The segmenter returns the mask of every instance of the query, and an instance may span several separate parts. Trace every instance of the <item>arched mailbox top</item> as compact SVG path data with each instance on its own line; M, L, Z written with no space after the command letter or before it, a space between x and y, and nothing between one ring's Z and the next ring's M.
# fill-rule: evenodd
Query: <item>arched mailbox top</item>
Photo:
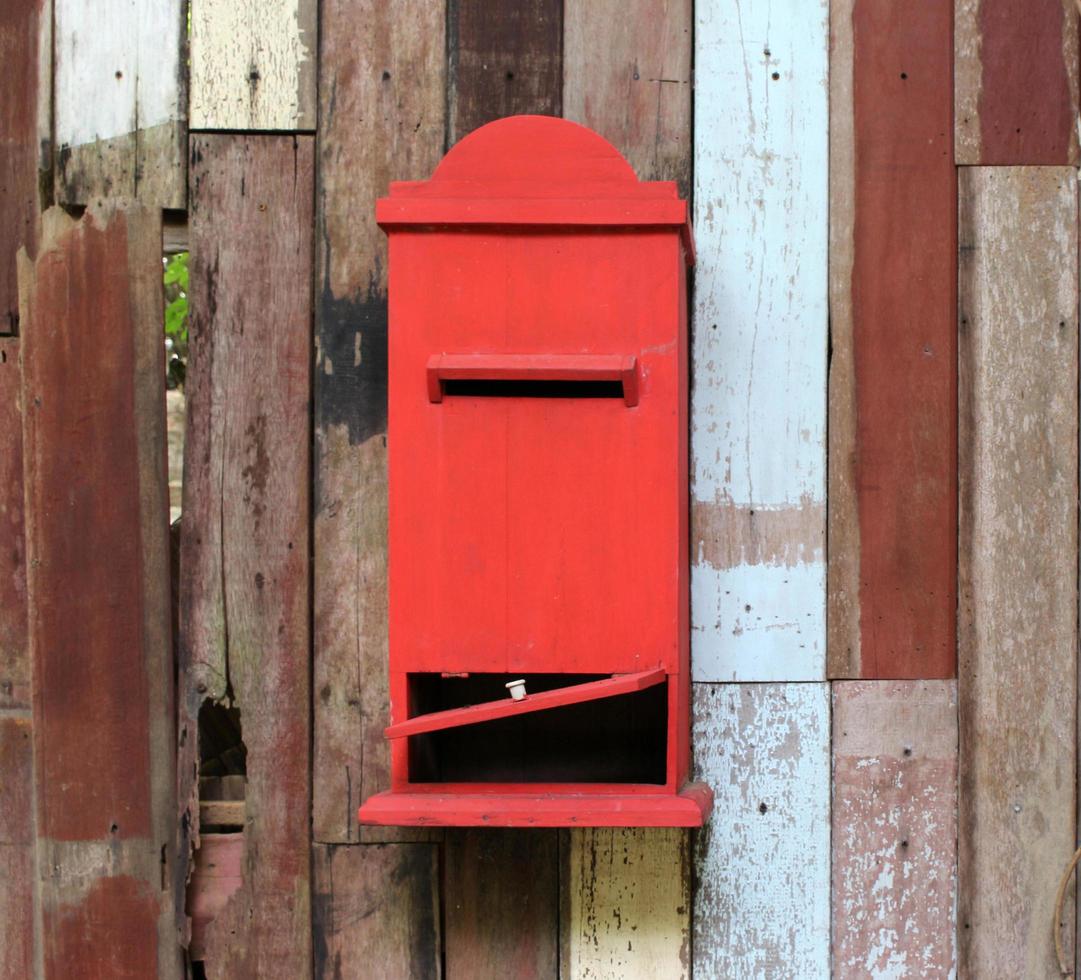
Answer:
M429 180L392 182L389 196L377 201L377 221L386 230L411 226L445 227L459 225L515 226L538 225L668 227L681 232L688 262L693 264L693 244L686 202L680 199L675 181L640 181L625 158L606 139L586 127L557 117L523 115L505 118L485 125L467 136L447 153Z

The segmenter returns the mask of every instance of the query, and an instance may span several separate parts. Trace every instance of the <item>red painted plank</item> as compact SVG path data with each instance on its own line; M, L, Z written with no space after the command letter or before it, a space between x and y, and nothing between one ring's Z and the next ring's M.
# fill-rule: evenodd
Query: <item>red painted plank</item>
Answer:
M883 0L855 0L851 4L852 73L849 96L841 78L835 79L833 119L850 115L853 142L850 173L834 173L831 207L839 220L851 206L850 242L834 240L834 249L851 249L851 277L838 261L834 273L834 349L845 351L852 377L831 376L830 676L873 678L947 678L955 675L956 539L956 180L953 163L951 6L947 4L898 4Z
M0 338L0 708L30 708L30 681L27 645L25 555L23 500L22 423L19 407L19 341L15 338Z
M640 691L664 682L668 675L662 668L617 676L607 679L579 684L531 695L527 694L523 700L515 700L509 696L502 700L426 714L387 727L384 734L388 738L400 738L571 705Z
M30 718L0 717L0 851L0 977L16 979L33 976L34 888L33 766Z
M101 204L75 223L57 208L47 213L41 251L35 262L20 261L21 315L26 322L22 350L30 650L33 667L38 863L52 871L40 881L44 976L178 977L180 946L160 941L172 933L174 766L164 379L161 332L162 291L160 211Z

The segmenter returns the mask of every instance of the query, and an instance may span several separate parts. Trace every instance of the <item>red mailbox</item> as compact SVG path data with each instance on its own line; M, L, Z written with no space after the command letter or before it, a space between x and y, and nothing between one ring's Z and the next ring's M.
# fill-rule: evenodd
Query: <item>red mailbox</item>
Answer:
M687 265L694 261L687 209L673 182L641 182L613 146L586 128L557 118L522 116L487 124L451 149L429 181L395 183L377 206L377 220L389 234L389 468L391 789L367 800L358 812L362 823L393 825L579 826L698 826L711 809L712 793L703 784L689 784Z

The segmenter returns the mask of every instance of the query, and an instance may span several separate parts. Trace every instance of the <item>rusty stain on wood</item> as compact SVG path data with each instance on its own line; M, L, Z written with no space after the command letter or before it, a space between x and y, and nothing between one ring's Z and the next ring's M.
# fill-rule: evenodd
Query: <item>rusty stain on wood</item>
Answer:
M690 863L689 832L679 829L582 828L563 831L561 841L562 854L560 935L561 975L579 978L686 978L690 976Z
M313 845L313 908L315 980L337 980L348 976L384 980L440 977L440 913L438 905L439 846L425 843L338 845Z
M187 393L189 417L185 464L181 557L181 819L196 836L198 819L194 806L199 708L207 697L239 707L246 750L246 852L243 884L206 932L207 977L253 976L303 978L311 973L309 806L309 429L314 140L309 136L202 135L191 140L191 319Z
M20 314L27 327L22 342L29 630L33 677L39 890L42 912L41 953L45 976L179 977L179 948L172 943L174 776L164 398L160 324L162 297L160 214L139 207L111 204L93 208L77 223L55 208L46 213L41 247L35 260L20 254Z
M955 674L956 383L955 376L955 172L952 159L950 9L945 5L896 5L877 0L846 0L833 6L831 233L831 326L828 649L830 677L901 678L948 678Z
M356 814L362 798L389 787L389 753L382 732L388 721L386 566L386 387L387 383L386 238L375 223L374 205L391 180L428 177L441 157L444 135L444 4L435 0L395 9L371 0L360 4L328 0L322 8L321 127L318 167L315 406L314 595L314 686L313 831L315 840L344 843L361 839ZM403 838L400 832L365 827L364 840Z
M1078 203L1076 170L1064 168L963 168L960 172L960 574L959 579L960 827L959 973L963 976L1047 977L1058 973L1051 933L1057 880L1075 848L1078 483ZM1072 937L1073 907L1067 909L1067 936Z
M448 0L447 147L486 123L505 116L527 113L559 116L562 103L562 65L563 5L561 0L515 0L494 3L483 0Z
M832 856L833 961L834 977L898 976L943 977L956 975L957 705L955 681L858 681L833 684L833 769Z
M1076 165L1081 161L1078 140L1078 12L1075 0L1034 0L1020 7L1009 0L955 0L955 64L954 73L957 163L963 165Z
M681 198L689 197L691 186L692 0L635 0L629 3L618 0L569 0L563 10L563 82L562 115L593 129L617 146L642 180L676 180Z

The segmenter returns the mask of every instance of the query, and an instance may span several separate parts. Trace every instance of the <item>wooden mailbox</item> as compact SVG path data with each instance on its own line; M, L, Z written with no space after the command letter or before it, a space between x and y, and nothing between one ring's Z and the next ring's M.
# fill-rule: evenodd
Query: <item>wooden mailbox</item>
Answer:
M583 126L555 118L522 115L481 127L449 152L428 181L395 183L377 206L377 220L389 235L389 596L391 788L361 805L361 822L386 825L585 826L698 826L713 804L709 788L689 783L687 264L694 262L687 208L672 182L641 182L613 146Z

